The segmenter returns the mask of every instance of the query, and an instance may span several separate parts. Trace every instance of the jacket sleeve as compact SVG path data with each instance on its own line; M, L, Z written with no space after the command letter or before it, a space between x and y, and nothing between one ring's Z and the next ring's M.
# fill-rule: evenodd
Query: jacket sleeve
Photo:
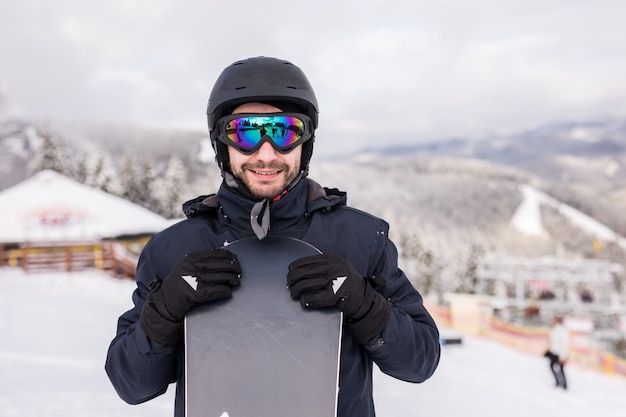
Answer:
M117 333L109 347L105 367L107 374L119 396L128 403L135 404L144 402L162 394L166 391L170 383L175 382L179 366L179 354L180 346L164 346L150 340L143 331L139 321L141 310L149 290L149 284L156 275L145 249L139 260L136 277L137 285L132 297L134 305L132 309L123 314L118 320Z
M422 297L409 280L405 274L397 265L398 258L396 246L389 240L385 240L384 247L375 270L378 274L382 273L386 279L386 283L382 288L378 288L379 292L392 303L392 313L388 323L379 337L375 338L366 345L369 354L372 359L384 373L399 379L410 382L423 382L433 374L438 364L440 356L440 345L438 329L433 319L424 306Z

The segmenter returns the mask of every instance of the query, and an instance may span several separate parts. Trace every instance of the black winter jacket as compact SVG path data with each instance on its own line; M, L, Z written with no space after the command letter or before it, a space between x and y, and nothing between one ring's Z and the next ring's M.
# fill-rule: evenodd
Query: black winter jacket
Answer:
M375 417L372 391L372 367L374 362L385 373L401 380L419 383L429 378L436 369L440 355L439 335L435 323L424 307L420 295L397 265L397 250L388 237L388 224L381 219L347 206L345 193L321 187L311 180L302 180L288 193L272 204L269 236L297 238L310 243L326 254L336 254L348 260L363 277L384 275L387 284L376 289L393 304L391 317L381 334L366 345L359 345L346 329L343 336L340 363L338 417ZM149 284L155 278L163 279L183 256L195 250L220 247L229 242L254 235L250 223L250 212L254 203L223 185L217 195L197 198L183 205L187 218L155 235L145 247L138 262L136 277L137 287L133 294L134 307L119 318L117 333L109 348L105 368L114 387L122 399L131 404L142 403L164 393L170 384L176 382L175 417L184 417L184 377L183 348L160 345L147 337L139 324L140 313L149 291Z

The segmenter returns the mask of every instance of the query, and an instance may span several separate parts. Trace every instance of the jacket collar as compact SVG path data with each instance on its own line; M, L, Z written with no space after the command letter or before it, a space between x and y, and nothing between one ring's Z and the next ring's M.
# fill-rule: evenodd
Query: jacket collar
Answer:
M278 233L291 229L295 231L306 226L305 219L310 214L317 211L327 212L338 206L346 204L347 198L346 193L335 189L324 188L314 181L308 178L301 181L279 199L266 205L256 214L258 220L267 214L267 232ZM202 214L220 212L225 221L245 235L256 235L260 240L267 234L260 236L253 228L251 221L253 210L259 207L259 203L243 196L223 183L217 194L198 197L183 204L183 211L187 217L194 217Z

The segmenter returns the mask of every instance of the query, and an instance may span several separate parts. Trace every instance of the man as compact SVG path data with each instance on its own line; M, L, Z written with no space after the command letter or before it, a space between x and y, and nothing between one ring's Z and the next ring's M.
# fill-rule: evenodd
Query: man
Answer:
M558 388L567 389L567 382L564 370L565 364L569 356L569 333L563 323L563 317L557 315L552 318L551 323L551 328L549 334L549 347L544 356L546 356L549 360L550 369L555 379L555 386Z
M310 84L303 72L290 62L272 58L258 57L235 62L221 73L210 95L207 110L209 133L224 180L217 194L200 197L183 205L187 219L155 235L143 250L137 269L137 288L133 294L134 308L120 316L117 334L110 346L105 368L118 394L130 404L141 403L164 393L170 383L177 382L175 416L184 416L184 375L182 339L183 317L194 305L237 296L240 267L235 255L221 248L225 243L248 237L287 237L300 239L320 249L323 255L302 258L291 264L286 282L293 297L299 299L305 308L337 308L344 312L344 330L340 362L338 416L375 416L372 394L372 368L374 362L386 374L409 382L424 382L436 369L440 354L439 336L435 323L424 307L420 295L397 265L397 250L388 237L388 223L346 205L346 194L335 189L323 188L307 177L318 120L318 104ZM196 292L183 279L186 274L198 277ZM332 288L332 281L339 276L346 277L336 295ZM276 126L271 136L260 130L266 126Z

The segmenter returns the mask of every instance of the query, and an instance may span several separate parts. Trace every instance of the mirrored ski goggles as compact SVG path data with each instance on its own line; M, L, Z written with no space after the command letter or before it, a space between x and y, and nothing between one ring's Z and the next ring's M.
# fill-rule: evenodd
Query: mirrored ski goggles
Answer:
M280 153L288 153L294 148L312 137L314 130L312 122L307 115L296 113L271 113L269 114L235 114L221 118L217 123L218 139L223 143L233 147L245 154L251 154L257 151L266 140Z

